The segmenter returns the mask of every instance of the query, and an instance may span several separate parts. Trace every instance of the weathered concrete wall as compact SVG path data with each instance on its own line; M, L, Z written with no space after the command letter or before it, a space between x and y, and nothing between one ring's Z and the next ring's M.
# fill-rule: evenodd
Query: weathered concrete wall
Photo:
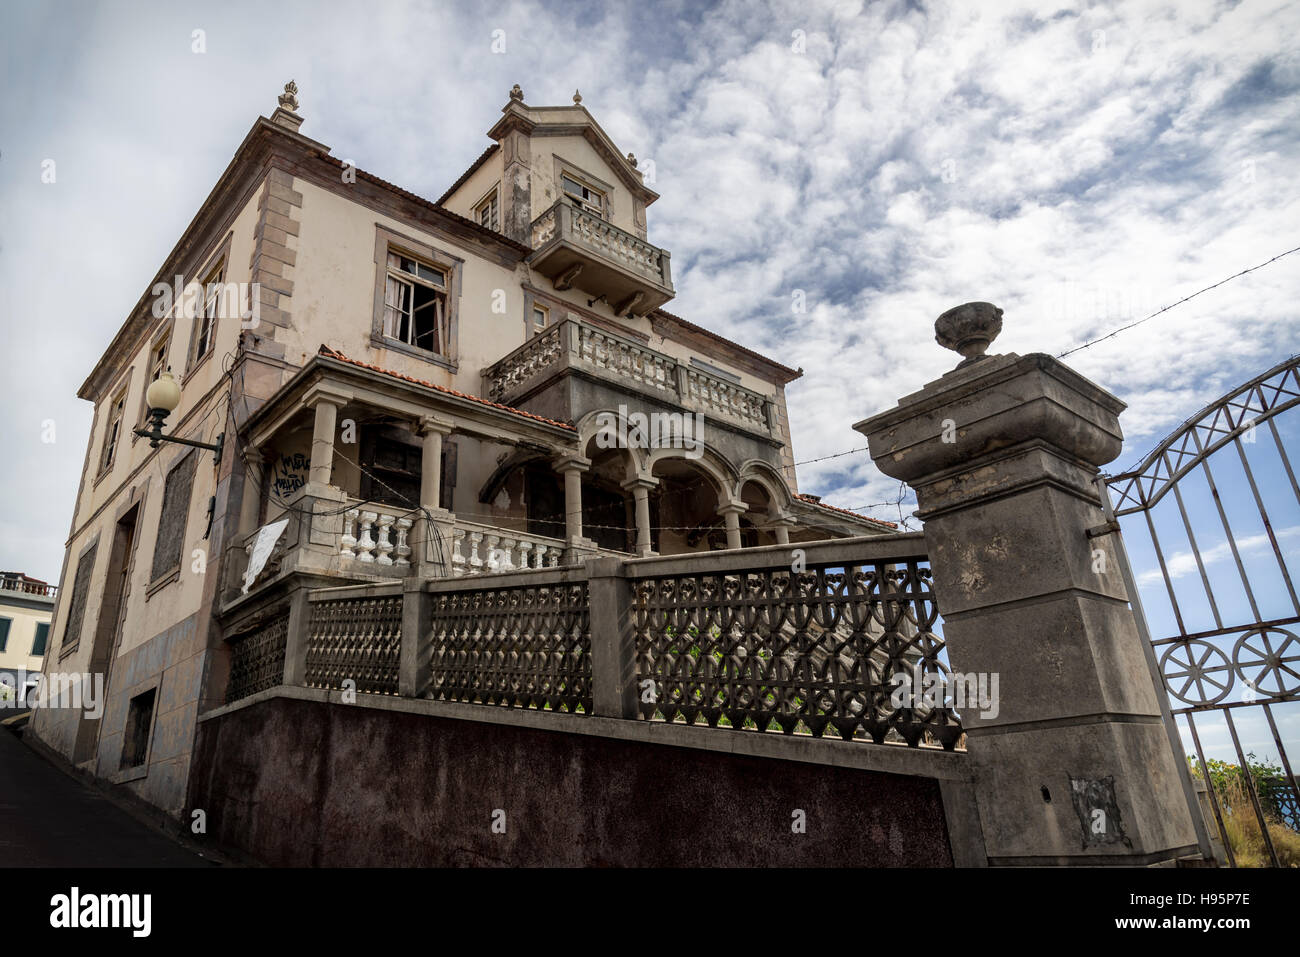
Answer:
M200 722L188 806L207 811L208 837L274 866L952 866L939 783L932 779L523 727L275 697ZM793 810L806 812L807 832L792 833ZM495 809L505 811L505 834L492 833Z

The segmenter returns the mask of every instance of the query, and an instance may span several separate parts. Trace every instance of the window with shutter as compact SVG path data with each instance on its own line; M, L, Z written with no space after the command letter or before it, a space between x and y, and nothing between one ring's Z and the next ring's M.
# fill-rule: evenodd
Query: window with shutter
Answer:
M97 550L97 543L82 555L77 566L72 593L72 598L61 649L66 650L77 646L83 624L91 576L94 568Z
M36 630L31 655L39 657L44 655L46 651L50 626L48 623L37 623Z
M155 546L151 571L151 580L155 581L169 574L178 568L184 546L193 480L197 461L196 452L188 452L169 473L164 488L162 511Z

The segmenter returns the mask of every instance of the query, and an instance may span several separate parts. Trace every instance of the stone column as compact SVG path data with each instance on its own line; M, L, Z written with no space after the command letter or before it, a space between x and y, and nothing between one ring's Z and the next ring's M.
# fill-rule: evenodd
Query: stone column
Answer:
M652 543L648 491L659 484L657 479L645 477L637 477L623 482L621 488L632 491L635 505L635 517L637 533L636 544L636 553L640 558L656 554L652 549Z
M418 422L417 431L422 438L421 481L420 504L430 509L439 509L441 500L441 482L443 438L453 430L452 424L432 416L422 416Z
M727 502L717 508L717 514L722 515L725 523L728 549L738 549L742 547L742 543L739 522L739 516L748 510L746 505L735 502Z
M1185 760L1174 754L1160 716L1159 691L1148 667L1111 541L1085 534L1105 521L1093 477L1121 451L1120 400L1046 354L986 356L981 354L1001 327L1001 310L987 303L970 303L945 313L936 324L938 342L968 357L956 369L901 400L898 406L853 426L867 437L872 458L884 474L908 482L917 493L953 674L997 676L999 695L988 708L961 707L988 863L1012 865L1147 864L1201 855L1184 784Z
M787 513L773 513L769 521L768 526L776 540L776 544L783 545L789 545L789 530L795 523Z
M553 467L563 475L565 492L565 525L566 561L571 560L577 550L593 544L583 537L581 483L581 475L591 466L591 460L576 454L562 455L553 461Z
M306 398L304 404L309 408L313 408L315 414L309 476L309 484L324 487L330 485L332 474L332 462L338 410L347 402L347 397L341 394L316 388Z
M256 448L248 446L242 452L245 471L241 493L238 534L233 542L239 546L244 538L258 528L260 514L261 484L265 482L265 463L263 454Z
M412 538L412 557L418 576L439 575L451 575L451 541L443 541L441 549L430 547L427 543L437 535L435 520L450 522L454 516L440 507L443 439L454 430L452 423L434 416L422 416L416 424L416 431L422 438L421 477L420 503L424 510L415 523Z

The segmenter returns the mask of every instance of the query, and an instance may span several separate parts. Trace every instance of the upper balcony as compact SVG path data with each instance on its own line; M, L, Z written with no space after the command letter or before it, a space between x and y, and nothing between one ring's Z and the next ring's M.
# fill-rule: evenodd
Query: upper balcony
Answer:
M528 262L533 269L553 280L558 290L576 286L606 300L618 315L643 314L661 306L674 297L670 272L669 253L603 220L598 216L560 199L532 223L531 242L534 250Z
M770 440L774 439L772 401L755 391L691 366L630 339L571 316L546 329L484 371L484 396L492 401L524 408L545 415L576 420L597 406L598 396L582 389L563 396L553 395L553 383L574 373L603 382L624 394L638 393L652 400L708 416L717 421Z

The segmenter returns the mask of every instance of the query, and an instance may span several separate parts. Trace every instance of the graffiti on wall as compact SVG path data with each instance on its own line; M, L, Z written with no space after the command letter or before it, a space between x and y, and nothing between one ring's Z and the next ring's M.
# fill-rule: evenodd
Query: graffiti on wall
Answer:
M272 470L271 492L277 498L284 499L289 497L300 488L306 484L309 472L309 459L303 452L281 454L273 463Z

